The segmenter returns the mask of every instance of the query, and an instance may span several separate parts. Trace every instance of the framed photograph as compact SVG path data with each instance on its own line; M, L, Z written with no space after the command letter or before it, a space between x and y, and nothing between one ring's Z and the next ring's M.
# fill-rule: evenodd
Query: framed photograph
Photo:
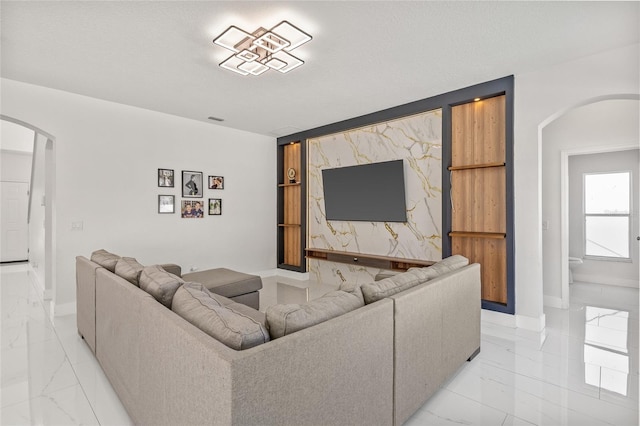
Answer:
M158 169L158 187L174 187L174 170L170 169Z
M224 189L224 177L222 176L208 176L208 188L211 189Z
M221 215L222 213L222 200L218 198L215 198L211 199L211 198L207 201L209 201L209 215Z
M186 198L203 198L203 173L195 171L182 171L182 196Z
M167 214L165 213L171 214L175 213L175 195L158 195L158 213L163 214Z
M181 213L181 218L203 218L204 215L202 207L202 202L197 200L182 200Z

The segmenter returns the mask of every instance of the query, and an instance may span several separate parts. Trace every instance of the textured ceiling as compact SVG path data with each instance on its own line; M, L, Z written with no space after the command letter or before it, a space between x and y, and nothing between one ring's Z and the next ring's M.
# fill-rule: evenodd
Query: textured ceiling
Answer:
M213 115L226 121L215 124L267 135L279 136L347 119L512 74L520 74L639 41L639 2L383 2L379 1L333 2L279 2L129 1L15 2L2 0L0 7L2 77L203 121ZM295 51L307 64L287 74L270 71L260 76L239 76L216 65L228 56L225 50L213 44L212 39L232 24L251 32L260 26L271 27L285 18L313 36L313 40Z

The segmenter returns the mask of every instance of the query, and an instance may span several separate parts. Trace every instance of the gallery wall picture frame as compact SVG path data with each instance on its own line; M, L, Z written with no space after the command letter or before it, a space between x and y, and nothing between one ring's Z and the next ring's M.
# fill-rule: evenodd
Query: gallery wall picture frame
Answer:
M174 187L174 169L166 169L158 168L158 187Z
M175 213L175 195L158 195L158 214L171 214Z
M198 200L182 200L181 207L181 218L203 218L204 216L202 201Z
M222 213L222 199L218 198L210 198L208 204L209 215L221 215Z
M185 198L203 198L203 172L183 170L182 173L182 196Z
M208 188L211 189L220 189L220 190L224 189L224 177L222 176L208 176Z

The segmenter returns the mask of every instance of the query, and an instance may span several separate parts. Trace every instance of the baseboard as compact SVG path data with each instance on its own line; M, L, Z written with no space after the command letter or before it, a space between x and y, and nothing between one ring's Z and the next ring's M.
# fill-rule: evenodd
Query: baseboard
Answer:
M598 284L605 285L609 285L625 287L634 288L638 289L640 285L640 281L630 279L618 278L607 276L602 276L587 274L579 274L573 273L574 282L581 282Z
M549 307L562 309L562 300L560 297L550 296L545 295L544 298L544 306L548 306Z
M69 302L71 303L59 304L55 304L54 307L54 316L58 317L61 316L69 315L77 313L76 312L76 303L74 302Z
M281 269L276 269L276 271L275 275L294 279L303 281L305 280L309 280L311 275L307 272L303 273Z
M546 325L546 318L544 314L537 318L520 315L513 315L482 309L481 312L481 321L491 323L511 328L520 328L536 332L540 332L544 330Z

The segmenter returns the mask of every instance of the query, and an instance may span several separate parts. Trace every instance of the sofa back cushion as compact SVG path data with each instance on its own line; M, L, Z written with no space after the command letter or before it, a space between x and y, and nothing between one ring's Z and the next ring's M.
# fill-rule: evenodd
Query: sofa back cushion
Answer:
M144 268L144 266L137 262L136 258L125 257L121 257L117 262L115 268L115 273L126 280L139 287L139 279L142 272Z
M363 306L362 300L354 294L343 291L333 291L319 298L303 304L278 304L267 308L266 312L267 326L272 339L278 338L339 316Z
M461 268L469 264L468 258L460 255L453 255L442 260L428 267L422 268L410 268L408 271L418 276L422 280L427 281L447 273Z
M158 301L170 309L173 298L177 290L185 282L180 278L167 272L160 265L146 266L142 271L139 280L140 288L153 296Z
M264 314L244 305L236 303L222 296L211 293L200 283L187 282L176 291L172 306L172 310L189 322L225 345L236 350L242 350L257 346L269 341L269 334L265 326Z
M403 291L413 287L424 282L417 275L412 272L405 272L394 276L362 285L361 290L363 294L365 303L369 304Z
M111 253L103 249L92 252L90 260L99 265L112 272L115 272L116 263L120 258L120 256Z

